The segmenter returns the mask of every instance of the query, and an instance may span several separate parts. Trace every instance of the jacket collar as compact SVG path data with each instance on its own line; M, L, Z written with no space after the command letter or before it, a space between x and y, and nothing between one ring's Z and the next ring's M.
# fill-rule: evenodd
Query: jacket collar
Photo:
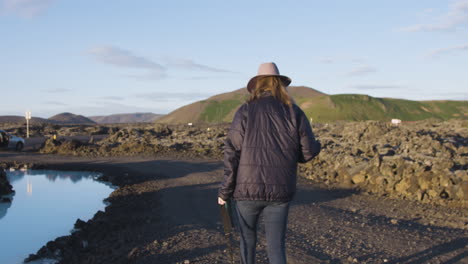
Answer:
M270 91L265 91L261 93L261 97L263 97L272 96L272 92Z

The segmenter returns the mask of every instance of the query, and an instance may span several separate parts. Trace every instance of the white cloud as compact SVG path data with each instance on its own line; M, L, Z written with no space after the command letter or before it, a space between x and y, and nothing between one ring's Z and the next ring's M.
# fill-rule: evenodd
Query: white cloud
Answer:
M359 76L366 75L368 74L377 72L377 69L373 67L366 65L359 65L361 66L357 66L350 71L345 74L348 76Z
M427 56L433 58L438 57L443 54L449 53L453 53L463 51L468 51L468 44L464 44L466 45L462 45L445 48L438 49L431 51Z
M197 63L194 61L190 59L179 58L175 58L165 57L164 60L165 60L167 65L169 66L181 68L189 70L193 70L204 71L222 73L222 72L227 73L231 73L233 72L225 69L223 69L209 66Z
M164 64L157 63L149 58L135 55L131 51L112 46L102 46L93 48L87 51L93 58L102 63L124 68L141 69L149 70L148 72L139 74L122 74L122 76L139 80L147 81L148 80L160 80L168 77L167 72L170 69L183 69L193 71L201 71L217 73L235 73L231 71L201 64L189 59L179 58L173 58L167 57L163 59Z
M410 32L429 31L434 31L453 30L458 26L467 22L468 22L468 0L458 0L453 2L449 7L447 12L439 16L434 18L432 22L424 24L419 24L406 27L400 30Z
M135 55L130 51L122 49L117 47L109 46L104 46L100 47L96 47L88 51L94 58L100 62L120 67L133 68L140 68L153 70L158 71L164 71L167 69L165 67L147 58L140 56Z
M5 14L12 14L17 15L21 17L31 18L41 14L47 10L55 0L2 0L1 11L0 13Z
M163 79L167 77L166 72L167 68L155 62L148 58L142 56L138 56L134 54L130 51L122 49L117 47L109 46L103 46L101 47L95 47L87 52L94 57L99 62L119 67L137 69L142 69L149 70L149 72L144 74L124 74L123 76L140 80L158 80Z

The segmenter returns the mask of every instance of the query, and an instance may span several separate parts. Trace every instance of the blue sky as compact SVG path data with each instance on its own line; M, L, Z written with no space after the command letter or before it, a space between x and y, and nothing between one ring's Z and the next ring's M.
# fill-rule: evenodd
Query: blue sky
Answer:
M243 87L256 72L260 63L272 61L276 62L282 74L289 76L293 81L292 85L305 85L329 94L357 93L380 97L392 97L419 100L443 99L468 100L468 0L382 1L361 0L351 1L275 1L202 1L115 0L111 1L67 0L0 0L0 90L9 97L0 104L0 115L22 115L29 109L34 116L47 117L65 111L85 115L103 115L117 113L141 112L168 113L183 105Z

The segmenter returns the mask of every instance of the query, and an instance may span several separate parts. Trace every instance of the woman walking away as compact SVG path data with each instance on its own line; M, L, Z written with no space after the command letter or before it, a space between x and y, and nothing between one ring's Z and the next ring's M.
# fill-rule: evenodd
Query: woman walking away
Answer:
M224 157L224 178L218 193L218 204L223 205L227 199L233 198L236 202L236 209L239 221L241 258L243 264L255 264L255 252L257 237L257 226L259 215L263 214L266 234L268 258L271 264L286 264L285 239L289 205L296 191L297 163L304 163L317 156L320 151L320 143L315 139L310 125L305 114L294 102L287 92L286 87L291 83L291 79L279 74L277 66L273 63L265 63L260 65L257 76L253 77L248 83L247 88L250 93L250 99L239 108L234 117L225 142Z

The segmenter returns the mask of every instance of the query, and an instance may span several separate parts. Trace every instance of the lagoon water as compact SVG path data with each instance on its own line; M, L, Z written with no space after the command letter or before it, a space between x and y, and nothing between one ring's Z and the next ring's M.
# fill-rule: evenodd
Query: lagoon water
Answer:
M68 235L73 228L74 224L78 218L84 221L89 220L99 210L103 210L105 206L103 200L113 191L112 187L95 180L99 173L61 171L31 170L26 172L16 171L6 173L16 193L12 197L12 203L0 203L0 263L16 264L21 263L29 254L34 253L49 241L61 236Z

